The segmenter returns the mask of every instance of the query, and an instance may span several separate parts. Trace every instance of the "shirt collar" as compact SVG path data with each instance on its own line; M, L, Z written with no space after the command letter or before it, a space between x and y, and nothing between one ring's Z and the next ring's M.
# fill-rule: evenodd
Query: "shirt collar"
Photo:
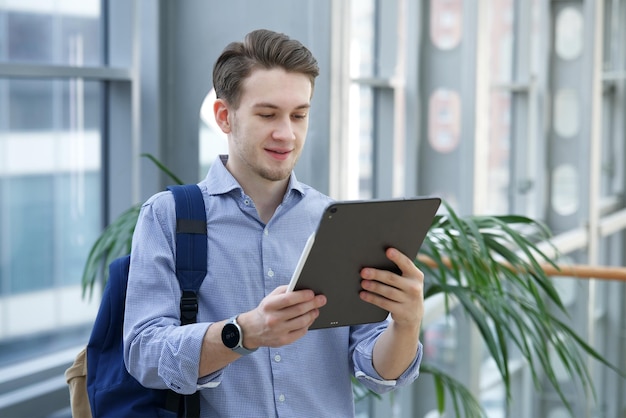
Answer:
M228 155L219 155L211 166L207 175L204 181L206 184L209 195L216 195L227 194L235 190L239 190L243 194L243 190L241 186L228 170L226 167L226 163L228 159ZM298 181L294 172L292 171L290 175L288 186L284 199L296 193L303 197L305 193L305 189L302 184Z

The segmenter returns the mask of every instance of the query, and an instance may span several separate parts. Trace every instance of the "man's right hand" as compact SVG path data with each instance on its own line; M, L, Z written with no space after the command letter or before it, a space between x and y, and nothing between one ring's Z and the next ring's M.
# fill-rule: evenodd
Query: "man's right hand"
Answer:
M247 349L254 349L262 346L279 347L292 343L305 335L308 329L319 315L319 309L326 304L326 297L322 295L315 295L312 290L301 290L287 293L287 286L279 286L262 300L257 308L239 315L238 322L242 328L244 337L243 344Z
M243 346L248 349L253 350L261 346L278 347L289 344L304 336L313 322L319 315L319 309L326 304L326 297L322 295L315 296L314 292L310 290L302 290L291 292L286 292L288 286L280 286L264 298L255 309L238 315L237 321L242 330L243 336ZM227 348L223 343L221 337L221 332L227 319L210 325L205 335L200 358L199 371L199 377L206 376L224 367L239 358L239 354Z

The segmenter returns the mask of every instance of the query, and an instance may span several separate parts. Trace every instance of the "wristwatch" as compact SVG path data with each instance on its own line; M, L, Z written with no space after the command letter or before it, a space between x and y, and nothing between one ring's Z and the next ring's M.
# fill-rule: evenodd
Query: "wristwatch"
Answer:
M221 335L224 345L240 355L245 355L255 352L256 348L252 350L248 349L243 346L243 332L240 326L237 322L237 316L233 316L235 317L230 318L224 326Z

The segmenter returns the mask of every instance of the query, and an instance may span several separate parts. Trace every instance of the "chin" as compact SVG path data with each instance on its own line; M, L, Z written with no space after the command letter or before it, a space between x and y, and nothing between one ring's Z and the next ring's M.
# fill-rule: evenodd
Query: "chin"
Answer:
M269 180L274 181L283 181L288 179L291 173L291 171L287 173L269 173L271 174L267 177L265 177Z

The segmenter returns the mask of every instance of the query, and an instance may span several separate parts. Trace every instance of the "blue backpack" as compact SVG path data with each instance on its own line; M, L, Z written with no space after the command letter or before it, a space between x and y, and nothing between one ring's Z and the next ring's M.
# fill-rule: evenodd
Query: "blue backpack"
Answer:
M199 392L189 395L181 395L169 390L157 390L144 387L127 372L123 358L123 328L126 291L130 260L130 254L115 260L109 265L109 276L98 312L87 347L87 391L93 417L192 417L199 417ZM181 310L181 325L195 323L198 308L197 293L206 274L207 246L207 232L205 206L201 191L197 185L169 186L168 188L174 195L176 208L176 273L182 292L180 304Z

